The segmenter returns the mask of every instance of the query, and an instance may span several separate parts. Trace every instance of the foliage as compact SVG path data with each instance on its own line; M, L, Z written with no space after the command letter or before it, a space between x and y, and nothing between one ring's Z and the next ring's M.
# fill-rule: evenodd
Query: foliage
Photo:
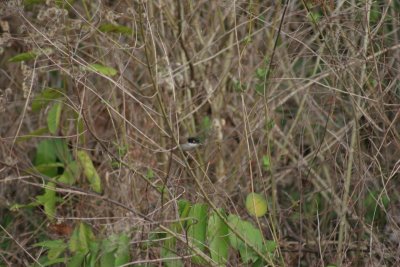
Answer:
M272 5L267 1L117 1L25 0L4 2L0 6L0 86L0 266L118 266L123 265L148 266L318 266L396 266L400 261L398 250L399 186L398 175L400 152L398 148L400 88L398 76L399 3L380 1L278 1ZM191 151L181 151L178 146L190 137L198 137L202 145Z

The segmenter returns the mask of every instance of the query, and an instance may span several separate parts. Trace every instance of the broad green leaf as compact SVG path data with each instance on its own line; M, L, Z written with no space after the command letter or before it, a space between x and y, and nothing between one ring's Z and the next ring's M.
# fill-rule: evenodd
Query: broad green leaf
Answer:
M64 240L59 239L57 240L47 240L33 244L32 246L35 247L44 247L49 249L54 248L63 247L63 246L67 247L66 242L65 244Z
M163 260L163 264L168 267L179 267L183 266L183 262L179 259L167 260L168 258L177 258L178 256L176 253L176 238L172 235L169 233L161 232L163 233L157 234L158 238L163 238L164 240L163 245L161 248L161 258L166 260ZM176 222L171 225L171 231L178 233L182 228L180 222Z
M264 216L267 212L267 207L268 207L266 199L260 194L256 193L251 193L247 195L245 204L246 208L250 215L258 217L260 217Z
M118 247L116 252L115 253L115 262L114 266L118 266L123 265L129 262L130 262L130 240L128 236L124 234L120 234L119 238L118 239Z
M47 118L47 122L48 128L50 133L55 134L56 134L59 127L60 120L62 107L62 103L60 102L56 102L50 109Z
M53 260L57 259L64 253L67 248L67 246L66 244L62 244L64 245L58 247L49 249L49 252L48 250L47 255L49 260Z
M101 250L102 252L100 260L100 267L117 266L124 265L130 261L130 238L125 234L123 233L119 235L112 235L108 238L102 241L101 246Z
M101 246L102 254L100 260L100 266L103 267L114 266L115 258L115 251L117 248L117 241L116 243L114 239L113 241L110 239L113 239L113 236L112 236L107 239L104 239L102 242Z
M86 253L84 252L79 252L70 257L69 263L68 261L67 266L68 267L79 267L86 266L83 263L85 259L86 255Z
M247 242L257 249L257 250L265 254L266 250L263 243L263 237L262 233L259 229L254 227L251 223L243 220L238 217L238 216L230 214L228 217L228 221L231 226L235 229L235 231L241 234L245 237ZM254 251L240 239L236 235L230 228L229 230L229 237L230 243L232 247L239 251L239 252L244 263L255 262L259 258L257 253Z
M71 237L69 241L69 248L71 252L80 252L85 254L89 252L89 248L90 242L94 241L95 237L90 227L86 224L81 222L80 224L76 226Z
M101 255L100 262L100 267L105 267L114 266L115 259L114 252L107 252L109 253L104 253Z
M63 173L57 180L60 182L67 184L72 185L75 183L77 179L80 175L80 169L78 163L75 161L71 161L65 168Z
M112 24L110 23L105 23L107 24L102 24L99 28L99 29L101 32L110 33L120 33L128 36L132 35L133 31L132 29L126 26Z
M65 140L59 138L57 139L52 139L44 140L39 143L37 147L35 161L35 166L39 166L45 164L50 164L63 163L60 165L54 165L57 167L63 166L63 164L67 164L73 160L72 155L68 148L68 146Z
M102 192L101 182L100 178L96 170L90 157L85 151L82 150L77 152L77 156L80 163L83 169L84 174L87 179L89 182L91 187L95 192L100 193Z
M23 208L31 208L36 207L40 205L37 201L33 201L35 202L32 202L28 204L14 204L8 209L11 211L17 211Z
M58 139L53 139L53 143L54 141L56 155L58 160L65 164L67 164L73 161L73 157L71 153L67 143L65 139L64 139L56 138Z
M166 234L165 235L163 245L161 249L161 256L163 259L166 258L176 258L179 256L175 253L176 249L176 238L170 234L168 233ZM168 267L180 267L184 265L180 259L175 259L173 260L167 260L163 261L164 265ZM179 229L179 224L177 223L173 223L171 227L171 230L175 232Z
M209 245L210 254L212 259L216 262L221 265L226 266L228 257L229 247L229 240L228 233L229 233L227 225L223 221L217 214L216 212L213 212L208 219L207 238ZM221 214L224 211L220 210Z
M199 249L204 250L207 224L207 218L208 220L207 211L207 205L203 204L195 203L191 209L190 209L188 217L190 218L188 228L188 234L189 240L191 240Z
M38 111L45 107L50 101L64 97L64 94L61 88L45 88L42 92L33 99L32 104L32 111Z
M178 201L178 208L179 216L181 220L180 220L182 228L184 228L187 226L187 222L186 218L188 217L190 209L191 209L191 203L186 200L182 200L184 199Z
M266 251L270 253L274 253L277 247L277 243L274 241L270 240L266 240L265 243L266 243L265 245Z
M27 61L33 59L37 57L37 53L31 51L29 52L21 53L13 57L12 57L7 61L12 62L16 62Z
M53 221L55 219L56 205L57 200L55 188L55 184L51 182L48 182L46 186L44 194L36 197L37 202L44 206L44 209L45 213L49 219L49 220Z
M30 266L34 267L38 267L53 266L60 266L55 264L61 263L65 263L65 259L64 257L60 258L58 258L50 260L48 257L49 256L41 256L38 261L40 264L40 265L36 263Z
M267 74L267 69L265 68L258 68L256 71L256 75L259 80L264 80Z
M197 203L190 209L188 217L191 219L188 222L188 229L187 233L189 241L195 246L199 248L200 250L204 251L205 247L206 234L207 224L207 218L208 220L207 211L208 207L204 204ZM198 256L194 256L192 259L193 262L197 264L203 264L203 259Z
M112 77L113 76L117 74L117 70L111 67L102 65L100 64L90 64L88 67L89 70L95 71L100 73L106 76Z
M54 140L44 140L39 142L37 146L34 164L36 167L42 165L47 164L56 163L57 154L56 151L56 146ZM57 175L57 167L54 168L50 169L49 169L40 173L50 177L53 177Z
M170 259L173 258L178 258L178 255L172 251L164 247L162 247L161 252L162 259L164 259L166 260L163 260L163 264L168 267L182 267L184 266L183 262L179 259Z
M40 165L34 167L36 168L32 169L28 169L28 171L31 171L36 170L36 171L41 173L44 174L49 172L53 172L53 171L58 169L64 167L64 164L60 163L61 162L57 162L55 163L42 164ZM57 175L53 176L48 176L51 177L56 177Z
M58 172L58 168L62 167L72 161L72 155L68 148L66 141L62 139L48 139L40 142L37 146L35 158L34 163L36 170L45 175L49 177L53 177L57 176Z
M87 260L88 264L87 266L93 267L97 267L98 257L100 251L100 247L101 243L93 240L92 239L89 243L89 252L86 256L86 260ZM113 266L115 266L114 264Z

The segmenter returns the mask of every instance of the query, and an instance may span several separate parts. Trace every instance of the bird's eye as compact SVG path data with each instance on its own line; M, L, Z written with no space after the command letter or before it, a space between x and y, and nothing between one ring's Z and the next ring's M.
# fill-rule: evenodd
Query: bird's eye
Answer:
M189 137L188 139L188 143L196 144L201 142L200 141L198 138L194 137Z

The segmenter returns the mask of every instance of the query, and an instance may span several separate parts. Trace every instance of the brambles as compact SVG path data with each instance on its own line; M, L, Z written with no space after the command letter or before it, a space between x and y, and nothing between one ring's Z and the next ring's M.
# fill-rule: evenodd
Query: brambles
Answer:
M2 2L0 6L0 189L0 265L71 265L116 266L121 264L180 266L192 265L269 266L398 265L397 229L399 136L398 111L399 102L398 63L399 3L378 1L286 1L290 4L260 1L48 1L27 0ZM198 136L203 144L195 150L181 151L171 149L191 136Z

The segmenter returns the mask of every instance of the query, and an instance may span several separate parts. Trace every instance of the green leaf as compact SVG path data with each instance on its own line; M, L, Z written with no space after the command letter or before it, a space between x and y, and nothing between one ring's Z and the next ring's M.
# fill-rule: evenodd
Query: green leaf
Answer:
M246 90L246 85L240 82L241 81L236 81L235 83L234 81L233 87L236 92L245 92Z
M262 159L263 165L262 163L264 170L269 171L270 169L270 159L267 155L263 155Z
M66 250L68 246L63 240L59 239L55 240L48 240L32 245L35 247L44 247L49 249L49 251L47 253L47 258L50 260L55 260Z
M45 191L43 195L40 195L36 197L37 202L44 206L45 213L49 219L49 220L53 221L55 219L56 207L57 198L55 188L56 190L55 184L49 181L46 185Z
M39 142L37 146L34 164L36 167L41 165L46 164L56 163L56 157L57 157L55 144L53 140L44 140ZM57 175L57 168L54 168L41 173L49 177L53 177Z
M272 253L274 253L275 252L277 247L277 243L274 241L270 240L266 240L265 248L267 252Z
M14 204L8 209L11 211L17 211L23 208L29 208L36 207L40 205L37 201L33 201L35 202L32 202L28 204Z
M40 141L37 147L35 156L34 165L39 172L49 177L53 177L57 176L59 167L64 167L64 164L67 164L72 161L72 155L68 148L66 141L62 139L50 139L46 140Z
M113 252L109 252L102 255L100 259L100 267L105 267L114 266L115 259L114 254Z
M95 192L100 193L102 192L101 182L100 178L96 170L90 157L85 151L82 150L77 152L78 161L79 161L83 169L84 174L87 179L89 182L91 187Z
M229 247L229 240L228 233L229 233L227 225L223 221L217 214L216 212L213 212L208 219L207 238L209 245L210 254L212 259L216 262L221 265L226 266L228 257ZM220 210L221 214L224 211Z
M76 181L77 179L80 175L80 169L78 164L76 161L72 161L66 166L64 171L62 175L57 179L58 181L69 185L73 185Z
M21 53L15 56L10 58L8 61L11 62L16 62L27 61L33 59L37 57L37 54L35 52L31 51L29 52Z
M147 170L146 177L151 180L152 179L155 177L154 172L151 168L148 168Z
M69 248L71 252L79 252L85 254L89 252L89 246L90 242L94 241L95 237L90 227L86 224L81 222L80 224L76 226L70 239L69 244Z
M264 247L263 236L261 231L253 226L251 223L240 219L238 216L230 214L228 217L228 221L230 225L234 228L236 232L241 233L245 237L247 242L257 249L259 251L263 253L266 251L266 248ZM232 247L239 251L239 252L244 263L255 262L259 258L258 254L240 239L236 235L230 228L229 231L229 237L230 243Z
M64 94L61 88L45 88L42 92L33 99L32 104L32 111L36 112L40 110L47 105L50 101L64 97Z
M90 64L88 67L89 70L93 71L98 72L106 76L112 77L113 76L117 74L117 70L111 67L106 66L99 64Z
M163 247L161 250L162 260L163 258L163 264L168 267L182 267L184 266L183 262L179 259L169 259L172 258L178 258L178 255L175 253Z
M40 264L40 265L36 263L32 265L32 267L36 267L53 266L60 266L55 264L61 263L65 263L65 259L64 257L60 258L58 258L50 260L48 257L49 256L41 256L38 261Z
M100 266L106 266L104 267L113 266L118 266L123 265L130 262L130 238L125 234L123 233L119 235L112 235L107 239L102 241L101 248L103 252L100 261Z
M188 229L187 233L189 241L195 246L199 248L203 252L205 248L206 233L207 225L207 210L208 208L206 204L195 203L190 210L188 216L190 219L188 222ZM203 264L203 259L198 256L194 256L192 259L193 262L197 264Z
M67 164L73 161L73 157L68 147L68 145L65 139L61 139L60 138L56 139L52 139L54 143L55 147L55 152L58 160L65 164Z
M188 215L191 207L191 203L189 201L182 199L178 201L178 209L179 215L181 219L185 219Z
M89 252L86 256L86 261L87 259L88 265L86 266L95 267L97 266L98 259L98 255L100 251L100 243L96 241L93 241L89 242ZM114 266L116 265L111 265Z
M133 31L132 29L126 26L112 24L110 23L105 23L107 24L102 24L99 28L99 29L101 32L110 33L120 33L125 35L130 36L132 35Z
M59 127L60 120L62 107L62 103L60 102L58 102L54 104L49 111L47 118L47 122L48 128L50 133L55 134L56 134Z
M63 246L67 247L67 246L64 241L64 240L59 239L57 240L47 240L33 244L32 246L35 247L42 247L50 249L53 248L63 247Z
M309 12L311 13L307 13L309 14L307 15L312 23L317 22L317 24L320 19L321 19L322 15L320 12Z
M71 257L69 263L68 261L67 267L80 267L84 266L83 263L85 259L86 255L86 253L82 252L78 252Z
M167 258L177 258L178 256L176 253L176 238L172 235L168 233L166 234L165 235L163 245L161 249L161 255L162 259ZM163 260L163 263L168 267L179 267L184 266L181 260L179 259L175 259L171 260ZM179 223L173 223L171 227L171 230L175 232L179 229Z
M34 167L36 168L32 169L28 169L28 171L32 171L35 170L40 173L44 174L47 173L52 172L55 170L57 171L58 168L61 168L65 166L62 163L58 162L54 163L43 164L39 165ZM53 176L48 176L51 177L56 177L57 175L57 174Z
M100 266L103 267L114 266L115 258L114 253L116 249L116 242L112 242L110 239L111 237L107 239L105 239L103 240L101 246L102 254L100 260Z
M117 250L115 254L115 262L114 266L118 266L123 265L129 262L130 262L130 243L129 245L130 240L128 236L124 234L121 234L118 239L118 246Z
M191 209L190 209L188 217L191 218L189 221L190 222L188 226L188 234L189 240L191 240L200 250L204 250L205 244L206 233L207 221L208 218L207 213L207 208L208 208L206 204L203 204L195 203Z
M259 80L264 80L266 76L268 71L267 70L266 68L258 68L256 71L256 75Z

